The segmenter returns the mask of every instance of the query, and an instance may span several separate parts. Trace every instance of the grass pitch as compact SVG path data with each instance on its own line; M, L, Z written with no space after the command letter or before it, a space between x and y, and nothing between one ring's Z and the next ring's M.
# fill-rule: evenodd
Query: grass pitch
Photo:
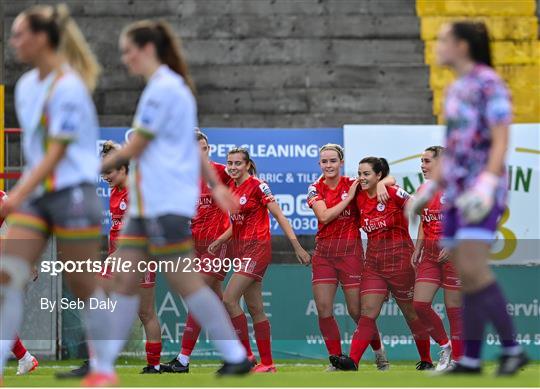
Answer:
M214 374L218 367L218 361L194 361L188 374L174 374L144 375L138 374L144 365L141 360L121 359L117 366L121 386L138 387L271 387L416 387L540 387L540 363L536 362L529 365L514 378L493 378L496 365L493 361L484 365L484 374L479 377L460 377L456 378L440 377L431 377L428 373L416 371L414 361L393 362L389 372L377 372L371 362L366 361L357 372L325 372L326 365L324 361L302 360L277 360L278 374L260 374L239 378L217 378ZM53 377L55 372L79 366L80 361L69 361L41 361L38 369L26 376L16 376L16 362L10 362L4 376L4 387L45 387L80 386L79 380L58 380Z

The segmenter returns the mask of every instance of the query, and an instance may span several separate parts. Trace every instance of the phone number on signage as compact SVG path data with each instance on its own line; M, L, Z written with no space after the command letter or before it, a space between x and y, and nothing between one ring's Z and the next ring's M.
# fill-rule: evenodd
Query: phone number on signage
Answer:
M296 218L287 218L291 227L295 230L317 230L318 226L318 222L316 218L312 217L298 217ZM276 220L272 218L271 221L271 229L276 230L280 227Z
M521 345L533 345L537 346L540 345L540 333L533 334L525 333L520 333L516 335L516 341ZM501 345L500 339L498 334L488 333L486 339L486 343L489 345L497 345L497 346Z

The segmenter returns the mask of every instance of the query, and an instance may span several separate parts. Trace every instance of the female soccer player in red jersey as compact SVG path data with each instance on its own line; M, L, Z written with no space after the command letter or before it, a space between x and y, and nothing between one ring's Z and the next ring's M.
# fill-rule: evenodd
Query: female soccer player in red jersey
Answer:
M255 361L249 342L247 319L240 305L242 295L252 318L256 341L262 363L253 368L253 372L276 372L272 359L270 333L270 324L264 311L262 295L262 280L265 272L271 261L271 244L269 212L273 215L291 243L300 262L306 265L310 263L310 256L300 245L293 230L275 200L267 183L255 177L256 167L245 148L236 148L229 151L227 159L227 169L232 179L230 187L239 200L239 209L231 212L231 227L212 244L209 249L211 253L215 253L220 245L226 242L232 237L234 250L234 257L242 260L240 269L236 268L225 290L223 300L236 330L251 360Z
M330 356L342 356L341 339L339 327L333 315L333 306L338 284L342 286L349 314L356 324L360 317L360 283L363 271L364 259L362 244L358 224L358 209L355 201L358 184L357 180L340 174L344 163L344 152L342 147L336 144L328 144L321 147L319 164L323 175L309 187L307 200L318 219L315 253L312 259L312 275L313 293L318 313L319 327ZM377 330L371 344L376 356L376 362L378 370L387 370L389 365ZM394 185L396 181L389 176L379 182L377 187L382 196L387 194L385 184ZM336 369L330 365L329 370Z
M160 356L162 347L161 338L161 329L155 306L155 284L156 272L146 271L142 277L139 291L140 301L138 314L144 328L146 340L145 347L147 362L147 366L142 369L141 374L156 374L160 372ZM109 241L108 256L114 256L117 249L117 240L123 225L123 219L128 207L129 200L128 191L128 163L116 169L112 169L102 174L104 178L112 188L109 202L109 206L111 217L111 227L109 233ZM120 146L115 144L111 141L106 141L102 147L102 156L104 157L114 150L118 150Z
M27 350L18 336L17 336L11 350L13 354L14 354L18 361L17 375L23 375L31 372L37 368L39 364L36 358L31 354ZM0 190L0 206L4 201L7 197L6 193ZM0 217L0 228L2 228L4 222L4 218ZM1 241L2 237L0 235L0 251L1 249Z
M415 250L412 259L412 264L416 269L416 279L413 302L418 317L431 329L430 333L442 348L436 370L441 371L449 367L452 360L458 360L461 356L461 305L460 282L456 271L449 259L449 252L445 249L439 249L439 242L442 232L442 206L445 198L440 190L422 210ZM444 148L440 146L431 146L424 151L421 158L421 168L425 179L430 181L432 170L443 152ZM444 300L447 314L450 325L451 343L448 339L441 319L433 309L431 305L436 292L442 286L444 290Z
M365 262L365 268L361 283L361 315L352 340L350 356L330 357L333 366L342 370L357 370L359 362L365 350L376 334L377 330L375 321L379 314L388 292L391 291L413 334L421 359L417 366L418 370L432 369L433 365L430 356L430 347L428 330L419 319L414 309L412 301L415 278L415 273L410 261L414 247L408 231L408 221L402 212L409 195L404 190L396 186L388 188L389 198L385 205L377 199L377 184L389 174L389 166L384 158L368 157L360 161L358 173L362 191L358 193L356 200L360 215L360 226L367 235L368 239Z
M198 203L196 216L191 220L191 230L194 243L195 257L201 260L200 273L204 282L222 299L222 283L227 273L227 268L221 261L217 262L216 258L223 259L227 256L228 248L226 243L222 244L215 255L208 252L208 246L226 231L230 225L229 215L222 211L213 200L210 189L202 179L200 185L200 195ZM192 315L188 313L182 338L180 352L177 357L162 366L164 372L183 373L188 373L190 356L194 348L200 333L201 328ZM227 173L225 165L208 160L222 184L229 185L230 177ZM198 129L196 129L196 137L203 155L209 156L208 137Z

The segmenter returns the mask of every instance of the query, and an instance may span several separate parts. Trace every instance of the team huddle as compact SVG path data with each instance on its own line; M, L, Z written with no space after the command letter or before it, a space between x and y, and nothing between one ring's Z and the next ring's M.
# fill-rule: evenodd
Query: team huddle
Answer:
M37 368L37 362L16 338L22 324L24 291L50 234L57 236L58 260L100 260L100 205L96 193L96 179L100 173L111 187L110 206L112 225L109 236L109 254L130 263L126 272L110 272L101 277L89 272L64 274L68 286L79 300L112 298L117 304L116 311L81 309L88 349L89 363L63 376L84 376L84 386L113 386L118 380L114 365L127 340L137 314L145 328L147 361L143 374L188 373L190 357L202 329L206 331L223 359L218 375L277 372L272 356L270 322L264 311L261 286L272 257L269 213L277 220L301 264L312 266L312 286L320 328L331 362L327 370L357 370L365 350L371 345L379 371L391 368L376 324L384 302L394 297L411 331L419 354L418 371L435 369L444 374L481 374L480 353L485 326L491 321L499 334L503 348L497 375L513 375L529 361L516 340L504 297L487 262L489 250L506 201L506 180L503 169L512 111L508 91L492 67L487 32L483 24L462 22L445 25L439 35L437 53L440 63L454 69L461 76L449 89L445 106L447 121L447 147L433 146L423 151L420 165L426 181L413 198L395 183L385 158L367 157L358 162L358 178L341 176L345 155L341 145L327 144L319 152L320 178L309 187L307 200L319 222L313 257L302 247L267 183L257 178L256 165L245 148L229 149L225 166L209 160L209 138L197 128L197 109L193 84L178 40L166 22L146 20L126 25L119 38L121 58L129 73L147 81L136 108L130 140L121 146L106 141L99 159L95 151L99 125L91 94L97 83L100 67L65 5L31 7L13 21L11 42L18 60L34 67L20 78L15 89L15 109L22 129L26 167L22 178L1 203L0 217L7 216L8 229L0 263L0 378L12 350L19 360L19 375ZM163 272L171 291L181 296L189 312L178 356L168 363L160 363L161 331L154 303L155 273L138 271L140 261L174 261L188 256L212 263L196 272ZM340 330L332 312L338 285L343 289L349 315L357 325L348 356L342 352ZM450 337L431 305L438 288L444 288L444 300L450 324ZM247 318L240 304L242 297L251 316L260 361L251 348ZM214 265L227 258L240 258L243 265L233 271L225 286L226 267ZM409 219L421 217L415 244L409 233ZM430 354L430 338L440 346L440 359L435 367ZM368 237L364 248L360 230Z

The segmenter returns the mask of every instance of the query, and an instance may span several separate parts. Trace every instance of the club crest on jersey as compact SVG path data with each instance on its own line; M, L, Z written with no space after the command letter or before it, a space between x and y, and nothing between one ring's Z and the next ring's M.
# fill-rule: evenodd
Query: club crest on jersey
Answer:
M376 208L379 212L383 212L385 209L385 205L382 203L378 203Z
M445 204L445 196L443 195L441 195L440 200L440 204Z
M127 209L127 203L123 200L122 200L119 205L120 210L124 211L125 210Z
M239 200L240 205L245 205L247 202L247 198L245 194L241 196Z
M341 200L343 201L344 200L348 197L348 193L345 191L344 191L341 196Z

